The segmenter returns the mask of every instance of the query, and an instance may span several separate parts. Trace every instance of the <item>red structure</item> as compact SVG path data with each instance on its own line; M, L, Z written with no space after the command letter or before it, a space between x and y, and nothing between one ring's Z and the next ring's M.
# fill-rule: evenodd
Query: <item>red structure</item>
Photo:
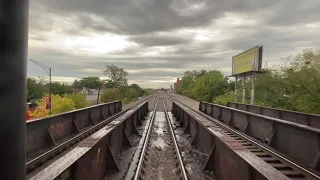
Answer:
M50 96L46 96L45 101L45 103L46 109L50 109Z
M177 80L174 84L174 90L176 90L180 85L181 80L178 78L177 79Z

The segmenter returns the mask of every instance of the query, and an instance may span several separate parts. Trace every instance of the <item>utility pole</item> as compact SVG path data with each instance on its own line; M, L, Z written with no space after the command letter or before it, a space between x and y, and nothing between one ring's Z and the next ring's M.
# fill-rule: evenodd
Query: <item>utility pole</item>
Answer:
M51 94L52 96L51 83L51 76L52 78L51 73L51 68L49 68L49 115L53 114L52 113L52 97Z
M2 165L0 169L1 179L20 180L26 180L25 164L26 160L25 158L26 118L26 62L28 46L28 32L29 0L0 0L0 59L1 63L0 70L0 112L1 116L0 127L0 142L1 146L0 151L0 157Z
M52 93L51 86L51 76L52 78L51 74L52 76L51 71L52 73L51 68L48 67L39 62L32 59L28 58L30 61L37 65L45 71L49 76L49 115L51 115L52 111L52 106L51 97Z

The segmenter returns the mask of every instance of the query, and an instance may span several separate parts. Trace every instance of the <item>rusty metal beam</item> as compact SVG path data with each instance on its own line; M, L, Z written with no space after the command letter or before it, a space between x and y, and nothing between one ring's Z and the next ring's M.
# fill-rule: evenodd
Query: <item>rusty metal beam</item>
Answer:
M251 152L245 145L241 144L239 140L234 138L230 133L220 128L215 123L200 115L191 109L178 102L173 102L173 114L177 114L182 111L189 116L190 126L190 135L194 138L193 142L195 145L202 153L207 154L207 158L203 168L206 170L214 171L214 173L219 179L232 180L251 180L282 179L284 180L289 178Z
M26 63L28 44L28 28L29 0L0 0L0 60L1 64L0 69L0 114L1 118L0 123L1 143L1 170L0 168L1 179L21 180L25 179L25 140L26 102Z
M295 111L286 110L282 109L272 108L262 106L245 104L240 103L228 102L228 107L234 108L254 113L272 117L292 122L309 126L320 129L320 115L316 114L312 114Z
M47 117L45 118L29 121L26 123L27 129L26 145L27 167L27 171L31 166L31 162L34 158L43 154L44 150L48 150L60 145L61 144L68 141L72 137L73 137L89 128L94 126L93 122L100 123L105 119L102 118L107 118L111 117L110 109L116 105L121 105L121 101L114 101L116 102L107 103L89 107L69 112ZM122 108L117 108L118 111ZM101 114L106 114L102 117ZM115 113L119 113L118 112L114 111Z
M219 105L204 102L200 102L200 111L204 112L207 107L211 106L214 113L211 117L217 117L218 112L222 115L218 119L223 122L228 123L232 127L246 134L267 144L285 155L293 161L301 165L308 167L312 170L320 171L319 166L316 165L317 161L316 157L320 154L320 129L315 128L279 119L261 115L237 109Z
M96 132L91 135L70 150L51 162L44 168L28 175L29 179L53 179L60 176L63 174L72 174L70 179L100 179L104 177L106 172L113 170L117 171L120 168L115 157L122 151L124 146L130 146L130 142L128 136L135 133L131 128L134 120L133 116L140 110L148 109L148 101L134 107L125 113L121 115ZM132 121L129 123L126 121Z

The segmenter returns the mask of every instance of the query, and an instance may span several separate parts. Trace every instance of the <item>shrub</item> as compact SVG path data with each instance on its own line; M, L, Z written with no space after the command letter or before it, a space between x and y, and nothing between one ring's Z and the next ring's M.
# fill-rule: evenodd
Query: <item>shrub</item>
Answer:
M150 89L145 89L145 95L148 96L146 95L151 95L152 94L152 90Z
M75 104L72 99L71 99L64 97L64 98L59 95L53 95L51 96L52 102L52 114L56 114L73 110L75 109ZM38 101L39 107L40 108L44 108L45 106L45 97L44 97Z
M79 94L67 94L65 97L65 98L72 99L75 104L75 109L78 109L90 106L90 104L88 100L86 100L86 95L82 93L77 93Z
M128 90L125 95L125 96L129 101L136 100L139 96L139 92L135 89L132 88L128 89Z
M228 102L232 102L234 101L234 97L235 93L233 91L230 91L226 92L226 93L215 98L213 103L222 105L226 106Z
M101 97L101 102L105 103L108 102L119 100L120 100L124 97L123 96L121 92L118 88L113 88L111 89L106 89L102 92Z
M36 109L32 112L30 112L30 119L35 119L45 117L49 115L49 109L45 109L45 107L40 107Z

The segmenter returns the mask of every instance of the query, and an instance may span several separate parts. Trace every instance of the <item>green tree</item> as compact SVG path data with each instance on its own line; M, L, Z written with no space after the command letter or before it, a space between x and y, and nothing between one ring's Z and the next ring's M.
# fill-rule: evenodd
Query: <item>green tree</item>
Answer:
M284 107L290 109L295 110L313 113L320 113L320 53L315 52L310 49L306 49L301 52L293 58L290 57L286 59L286 64L280 68L282 76L284 88L285 88L287 93L288 101L289 106Z
M29 101L33 99L38 99L42 98L44 93L45 93L45 89L46 90L44 85L42 81L40 80L38 80L34 78L27 78L27 101Z
M70 86L64 83L56 82L52 82L51 85L51 93L54 94L62 96L66 94L69 94L73 92L73 90L72 86ZM44 86L46 86L46 92L49 92L49 83L48 83Z
M271 70L263 70L263 73L258 75L255 81L255 102L259 101L260 102L265 102L263 103L265 106L274 107L283 107L281 108L288 106L288 92L284 84L283 79L281 75L279 72ZM248 82L247 87L250 87L245 91L247 91L249 96L250 91L251 83L252 82ZM239 96L241 96L240 93Z
M84 87L92 89L97 89L101 87L102 86L102 82L99 77L85 77L81 79L80 82L81 86Z
M284 59L284 62L278 66L272 69L264 69L262 74L257 75L255 90L255 104L263 105L270 107L286 109L311 113L320 113L320 53L307 49L293 57L291 56ZM250 92L251 80L247 81L247 96Z
M271 69L263 69L261 74L256 75L255 84L255 104L271 107L278 108L300 111L310 113L320 113L320 53L312 50L313 49L306 49L295 56L290 56L284 59L283 63ZM224 78L221 72L214 70L207 71L204 70L200 71L189 71L185 72L180 86L177 90L177 93L202 101L213 102L226 105L227 101L233 101L234 82ZM250 102L250 95L252 79L251 77L247 77L246 82L246 103ZM237 81L238 94L238 102L241 102L242 90L242 79Z
M130 89L131 88L137 91L137 97L142 96L144 93L145 95L145 90L141 88L138 84L133 83L133 84L130 85Z
M209 102L213 101L215 97L219 96L225 93L228 87L228 84L222 73L219 71L211 71L206 73L202 76L198 78L192 90L195 95L195 98L200 101L209 101Z
M82 87L81 82L80 84L80 80L79 82L76 78L76 81L75 79L72 85L74 90L74 93L77 93L81 91Z
M192 98L194 97L192 93L192 87L193 87L195 82L195 78L194 73L190 72L191 71L187 71L183 74L185 75L182 77L181 83L177 90L177 93L180 94L184 95L185 96L192 97Z
M114 65L107 65L104 71L103 72L110 80L115 87L126 86L128 84L127 81L128 72L124 70L124 69Z
M116 88L116 84L112 81L108 79L106 80L104 80L103 83L105 88Z

